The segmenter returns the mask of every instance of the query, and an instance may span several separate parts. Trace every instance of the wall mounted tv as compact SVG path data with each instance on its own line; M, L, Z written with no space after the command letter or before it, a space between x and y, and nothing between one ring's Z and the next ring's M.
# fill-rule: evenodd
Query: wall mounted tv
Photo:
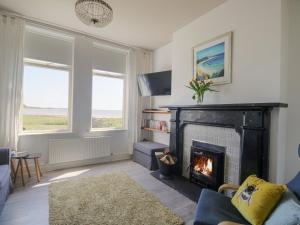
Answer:
M171 71L166 71L151 73L146 74L138 75L138 83L140 92L142 96L156 96L167 95L171 95L171 77L172 71L170 70Z

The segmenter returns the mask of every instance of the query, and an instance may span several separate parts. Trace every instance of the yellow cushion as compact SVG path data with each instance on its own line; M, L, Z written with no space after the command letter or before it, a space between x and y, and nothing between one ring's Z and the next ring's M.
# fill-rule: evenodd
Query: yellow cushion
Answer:
M258 178L254 175L247 178L240 187L232 199L232 203L239 211L244 217L247 221L253 225L262 225L279 201L287 188L285 185L279 185L268 182Z

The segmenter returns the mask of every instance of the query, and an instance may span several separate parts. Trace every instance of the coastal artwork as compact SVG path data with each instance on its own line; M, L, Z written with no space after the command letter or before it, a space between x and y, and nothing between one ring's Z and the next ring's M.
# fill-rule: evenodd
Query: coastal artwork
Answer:
M217 39L198 46L194 48L194 75L197 80L212 80L214 84L223 84L231 82L230 65L231 61L231 33L222 36Z

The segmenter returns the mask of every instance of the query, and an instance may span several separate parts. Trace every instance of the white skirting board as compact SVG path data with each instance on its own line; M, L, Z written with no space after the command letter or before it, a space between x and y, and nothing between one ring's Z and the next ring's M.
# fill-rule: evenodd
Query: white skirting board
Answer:
M42 172L43 173L58 170L71 168L88 166L93 165L98 165L107 163L111 163L119 161L127 160L132 159L132 154L128 154L127 153L123 154L119 154L113 155L106 157L92 159L76 161L63 163L53 164L48 164L44 161L40 161L40 164ZM28 160L29 168L31 174L33 178L34 180L35 178L35 167L33 163L34 162ZM28 172L24 172L26 177L27 173ZM20 176L20 173L18 173L18 176ZM24 167L24 171L26 171L25 169Z
M63 163L53 164L43 164L42 162L42 170L47 171L51 171L65 169L77 167L87 166L91 165L95 165L107 163L111 163L113 162L127 160L132 159L132 155L130 154L116 154L118 155L113 155L106 157L91 159L76 161Z

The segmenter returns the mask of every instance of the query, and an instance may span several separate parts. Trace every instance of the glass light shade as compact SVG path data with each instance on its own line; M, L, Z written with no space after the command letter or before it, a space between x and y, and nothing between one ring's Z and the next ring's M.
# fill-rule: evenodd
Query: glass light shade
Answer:
M103 27L107 25L112 21L113 17L113 11L110 5L102 0L77 0L76 4L75 5L75 11L77 16L84 24L93 26L98 27Z

